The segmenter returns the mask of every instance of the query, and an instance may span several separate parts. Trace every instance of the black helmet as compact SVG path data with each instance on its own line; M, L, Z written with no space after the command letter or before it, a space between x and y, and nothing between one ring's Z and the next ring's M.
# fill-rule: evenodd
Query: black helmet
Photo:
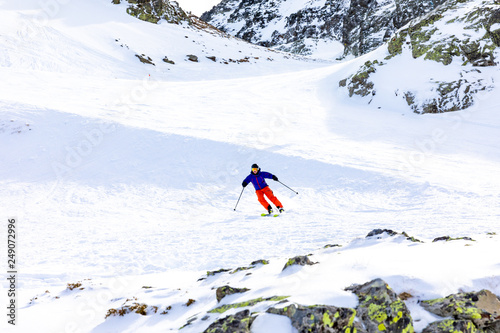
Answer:
M251 167L253 169L254 168L258 168L259 170L259 166L258 165L254 163Z

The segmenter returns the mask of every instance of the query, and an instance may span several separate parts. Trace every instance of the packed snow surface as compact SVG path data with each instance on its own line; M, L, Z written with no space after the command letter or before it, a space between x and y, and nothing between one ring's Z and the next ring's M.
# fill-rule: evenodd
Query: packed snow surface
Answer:
M193 314L214 308L215 296L206 290L226 280L196 282L208 270L243 266L257 259L270 259L272 264L259 270L250 282L255 290L291 292L295 302L356 306L353 296L342 289L380 276L398 291L413 290L418 297L436 297L463 290L487 288L499 295L499 239L486 233L499 233L500 203L500 100L496 91L482 93L473 107L465 111L434 115L413 115L403 99L393 97L394 91L383 91L369 106L364 99L349 98L337 83L366 61L366 57L342 63L300 58L254 46L239 40L185 26L145 23L126 14L126 4L114 5L109 1L55 1L50 8L35 0L16 2L0 2L0 195L2 219L18 218L19 330L25 332L95 331L104 332L178 330ZM268 183L285 208L286 213L276 218L264 218L251 184L242 192L241 184L254 162L300 194L270 179ZM106 311L133 297L165 307L170 303L179 305L169 316L104 318ZM411 84L411 75L416 75L414 90L427 88L417 74L437 71L436 63L401 58L390 65L396 78L404 67L410 77L400 77L401 85ZM314 251L322 265L303 272L304 279L278 273L287 258ZM359 240L376 227L406 232L427 242L419 246L393 240L369 241ZM287 328L281 318L265 315L254 326L256 333L271 327ZM441 235L473 237L477 242L437 245L429 241ZM317 250L330 243L345 244L345 256L339 256L336 250ZM87 280L86 290L71 292L66 289L66 284ZM486 72L495 83L500 81L497 67ZM210 322L196 322L192 328L193 333L206 328ZM190 298L197 299L196 307L181 307ZM322 287L329 278L331 294L325 295ZM136 55L151 59L156 65L141 63ZM198 55L199 62L188 61L187 55ZM373 78L383 85L388 75ZM0 302L6 305L6 292L1 293ZM422 323L431 321L421 313ZM158 289L140 289L149 284Z

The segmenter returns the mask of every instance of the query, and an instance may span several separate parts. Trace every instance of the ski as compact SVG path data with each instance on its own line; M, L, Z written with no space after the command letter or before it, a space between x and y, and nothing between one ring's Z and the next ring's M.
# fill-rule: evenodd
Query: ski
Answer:
M263 217L268 216L277 217L281 214L270 214L262 213L261 216Z

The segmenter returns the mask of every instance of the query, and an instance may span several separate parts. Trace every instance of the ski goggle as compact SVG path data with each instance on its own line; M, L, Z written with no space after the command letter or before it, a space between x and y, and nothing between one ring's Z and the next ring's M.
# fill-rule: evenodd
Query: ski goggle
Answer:
M260 169L256 168L252 168L252 171L258 171Z

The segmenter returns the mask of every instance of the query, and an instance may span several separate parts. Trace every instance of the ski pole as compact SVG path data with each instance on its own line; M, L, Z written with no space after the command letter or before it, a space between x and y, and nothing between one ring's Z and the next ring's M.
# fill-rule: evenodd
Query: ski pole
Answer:
M280 183L292 191L298 195L299 193L292 189L291 188L280 181L278 179L279 184Z
M236 208L239 202L245 187L244 186L241 192L238 200L234 209L235 212L236 210Z

